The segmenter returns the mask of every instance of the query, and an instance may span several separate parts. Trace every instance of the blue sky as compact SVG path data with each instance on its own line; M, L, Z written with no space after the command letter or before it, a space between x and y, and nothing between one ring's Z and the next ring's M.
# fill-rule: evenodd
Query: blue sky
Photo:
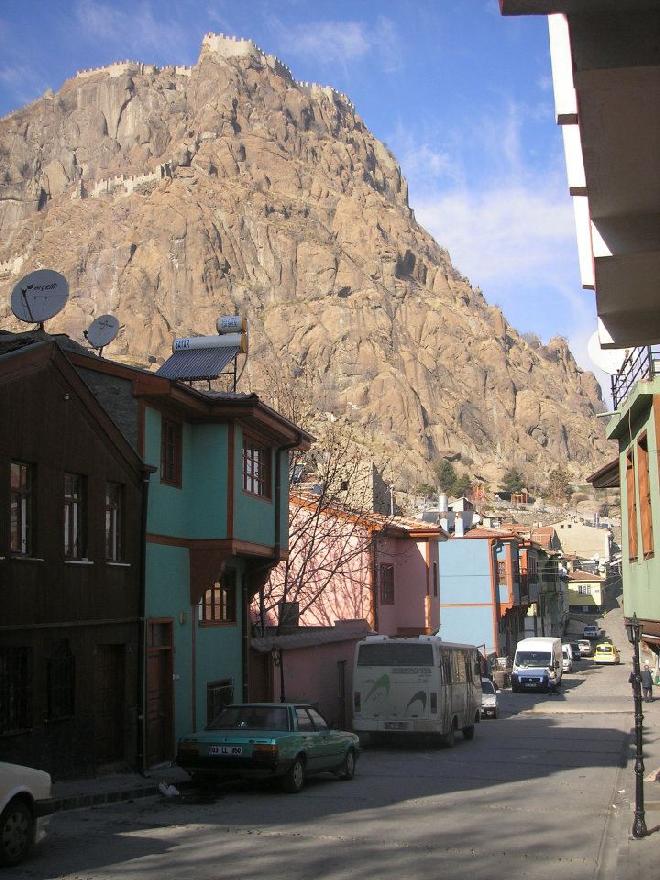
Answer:
M535 332L546 342L553 334L567 336L580 363L590 370L585 341L595 328L593 294L580 287L572 209L568 194L560 132L554 120L546 17L501 18L496 0L346 0L132 0L4 0L0 7L0 115L40 95L48 87L56 88L77 70L127 58L157 63L194 64L204 32L211 30L248 37L289 64L296 78L330 84L349 94L368 126L397 156L410 185L410 201L419 221L449 250L455 265L497 305L518 330Z

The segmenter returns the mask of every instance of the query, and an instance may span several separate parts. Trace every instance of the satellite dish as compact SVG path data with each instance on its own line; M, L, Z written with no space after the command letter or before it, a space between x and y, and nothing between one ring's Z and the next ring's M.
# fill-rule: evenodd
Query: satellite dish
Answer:
M118 319L112 315L103 315L93 321L88 330L84 331L84 336L93 348L102 351L103 347L112 342L116 337L118 333L120 325Z
M64 276L50 269L41 269L24 276L13 288L11 296L11 308L14 315L20 320L27 323L37 323L42 325L44 321L53 317L62 310L67 301L69 293L68 282Z
M588 341L587 350L589 356L593 363L603 371L609 374L615 374L621 367L627 355L627 349L602 349L598 331L594 331Z

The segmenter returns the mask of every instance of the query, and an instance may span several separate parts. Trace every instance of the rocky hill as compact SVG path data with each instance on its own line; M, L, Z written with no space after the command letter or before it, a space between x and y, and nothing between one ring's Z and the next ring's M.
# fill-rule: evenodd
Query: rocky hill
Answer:
M122 320L122 333L106 353L144 362L166 358L174 334L212 333L217 314L239 312L251 320L251 353L241 387L260 391L262 366L271 365L294 377L302 368L314 371L319 409L356 421L376 456L387 459L397 483L428 479L428 462L448 453L490 478L512 463L532 473L562 462L582 474L601 462L608 449L595 413L603 408L596 379L578 368L565 341L556 338L546 346L529 345L452 265L448 254L417 222L407 202L407 186L394 156L368 130L348 98L327 87L294 81L287 67L249 41L208 34L196 66L159 68L132 61L79 73L60 88L0 121L0 284L7 293L21 274L47 265L68 277L73 295L65 311L48 325L78 338L93 317L110 310ZM0 303L0 325L15 327L5 294Z

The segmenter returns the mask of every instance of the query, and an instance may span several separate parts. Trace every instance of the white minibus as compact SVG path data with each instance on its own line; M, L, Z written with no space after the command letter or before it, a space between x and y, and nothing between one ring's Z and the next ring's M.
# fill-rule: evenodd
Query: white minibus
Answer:
M541 689L550 692L557 692L561 684L562 674L562 646L561 639L550 637L535 637L521 640L517 644L511 676L512 691L516 692L527 689Z
M353 684L353 727L357 733L382 734L435 734L445 745L452 746L457 732L461 730L465 739L472 739L481 713L481 696L480 659L478 649L470 645L448 643L436 636L420 636L416 638L392 638L384 636L371 636L356 644Z

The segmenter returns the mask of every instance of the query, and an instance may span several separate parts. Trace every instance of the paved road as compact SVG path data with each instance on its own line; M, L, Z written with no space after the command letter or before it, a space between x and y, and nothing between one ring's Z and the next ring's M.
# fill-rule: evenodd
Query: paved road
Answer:
M54 816L50 838L21 869L13 872L13 878L80 880L182 880L189 877L196 880L333 878L358 880L415 878L489 880L614 878L617 812L625 810L619 770L630 725L629 663L609 669L586 662L566 680L563 696L503 693L500 719L481 723L474 742L459 742L454 749L388 747L365 750L355 780L347 783L328 778L310 781L301 795L286 795L264 788L236 787L212 801L164 802L153 799ZM629 651L617 629L614 637L628 661Z

